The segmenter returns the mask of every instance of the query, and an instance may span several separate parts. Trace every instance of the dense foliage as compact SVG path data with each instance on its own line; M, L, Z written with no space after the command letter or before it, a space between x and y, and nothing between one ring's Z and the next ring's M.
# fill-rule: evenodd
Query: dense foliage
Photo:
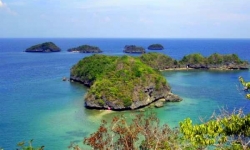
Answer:
M89 66L91 71L96 71L92 74L98 77L93 77L96 79L94 83L91 87L85 99L94 99L90 97L95 96L95 101L98 101L99 105L103 105L108 101L112 101L119 105L127 107L131 105L133 99L139 100L143 100L147 99L147 95L145 92L145 87L155 86L156 90L161 88L166 85L166 81L164 77L159 73L140 61L138 58L134 58L129 56L116 57L104 56L96 56L99 57L103 57L106 59L100 59L102 63L97 65ZM92 63L96 63L93 60ZM111 61L106 61L108 59Z
M218 148L219 149L230 149L230 147L234 149L250 149L250 138L249 140L250 134L250 114L246 115L243 115L241 109L238 113L230 114L225 113L221 116L219 116L213 117L213 119L201 124L195 124L197 125L192 124L192 120L189 118L185 119L184 121L180 123L180 130L183 135L186 142L190 142L190 143L193 147L200 148L204 148L203 149L211 145Z
M248 63L249 62L240 60L240 58L235 54L223 55L215 53L209 56L210 57L205 57L198 53L190 54L185 56L180 60L175 60L172 58L166 55L158 53L149 53L139 56L142 61L155 69L160 70L176 68L184 68L187 66L191 68L197 68L195 69L204 68L208 69L211 68L216 68L225 67L222 69L247 69L248 67Z
M236 54L222 55L215 53L213 54L207 58L208 63L211 64L216 64L227 63L231 63L242 64L243 63Z
M101 53L102 52L99 48L99 47L87 45L83 45L75 48L72 48L67 51L71 52L75 52L75 51L83 53Z
M113 68L112 69L114 62L119 58L115 56L98 55L96 54L89 57L86 57L78 62L77 64L73 66L71 70L71 74L74 76L80 77L83 80L88 80L92 82L93 83L98 77L101 78L102 78L103 74L112 70Z
M206 64L206 58L200 54L198 53L194 53L196 54L192 54L184 56L180 61L181 64Z
M172 68L173 66L178 64L178 62L170 57L166 55L159 53L148 53L144 54L139 57L142 62L158 70L163 70L168 68Z
M112 122L110 123L103 121L99 129L88 137L84 139L84 143L95 149L105 149L109 150L118 149L129 150L131 149L156 150L160 149L173 150L181 149L186 150L209 149L239 150L243 149L248 150L250 149L250 115L243 115L241 110L236 113L229 114L223 113L222 115L214 116L209 120L200 124L192 124L192 120L188 118L181 122L180 123L180 128L171 129L167 124L160 125L160 122L154 114L147 116L141 114L137 115L130 122L122 116L120 117L114 117Z
M237 56L239 55L233 54L223 55L216 53L213 54L208 57L205 57L200 54L196 53L197 54L191 54L183 57L180 61L181 64L205 64L218 65L222 65L231 63L236 64L240 64L247 63L243 61Z
M32 46L32 47L26 49L26 51L42 51L40 52L45 51L58 51L62 50L58 47L52 42L46 42L41 44L40 44Z

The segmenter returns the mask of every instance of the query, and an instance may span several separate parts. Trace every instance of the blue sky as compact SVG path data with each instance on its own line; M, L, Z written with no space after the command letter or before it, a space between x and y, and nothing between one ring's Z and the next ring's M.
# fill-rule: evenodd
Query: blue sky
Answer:
M63 37L100 37L113 38L117 37L122 38L209 38L250 38L250 4L249 0L138 0L134 1L130 0L0 0L0 37Z

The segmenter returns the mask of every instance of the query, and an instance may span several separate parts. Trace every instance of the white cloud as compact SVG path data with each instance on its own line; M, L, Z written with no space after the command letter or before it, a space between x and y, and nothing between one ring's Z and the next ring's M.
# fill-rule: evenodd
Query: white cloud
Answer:
M13 15L17 15L17 13L11 10L6 3L2 2L2 0L0 0L0 8L4 8L2 9L9 14Z
M5 6L5 4L0 0L0 8Z

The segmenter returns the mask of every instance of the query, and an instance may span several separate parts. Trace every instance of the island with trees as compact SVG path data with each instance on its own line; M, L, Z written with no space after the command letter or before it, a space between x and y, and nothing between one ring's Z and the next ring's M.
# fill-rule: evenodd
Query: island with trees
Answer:
M165 48L160 44L153 44L147 47L149 48L147 49L152 50L163 50Z
M238 56L238 55L234 54L220 55L222 54L215 53L207 57L205 57L198 53L190 54L185 56L180 60L176 60L166 55L159 53L148 53L140 56L141 61L158 70L171 70L196 69L217 70L244 70L249 69L249 65L248 61L241 60Z
M45 53L50 52L59 52L62 50L52 42L46 42L44 43L35 45L30 47L25 50L25 52L47 52Z
M166 80L159 71L163 70L184 69L207 69L230 70L249 69L249 65L247 61L241 60L236 54L222 55L216 53L211 55L208 57L204 57L200 54L192 54L185 56L180 60L178 61L166 55L158 53L149 53L141 55L140 57L123 56L121 57L116 56L96 55L96 54L81 60L71 68L70 79L82 83L90 88L85 98L85 103L86 107L91 108L121 110L135 109L143 107L155 102L157 102L155 106L160 108L162 105L161 101L179 101L182 99L171 93L171 90Z
M73 48L68 49L68 52L72 52L87 53L102 53L102 52L99 47L87 45L83 45L81 46L80 46Z
M145 49L143 47L132 45L126 45L124 48L123 52L126 53L143 53L141 54L146 53Z
M161 102L170 101L181 101L182 99L176 95L171 93L171 89L166 80L160 73L149 66L145 64L138 58L127 56L126 55L121 57L116 56L95 55L87 57L81 60L75 65L71 69L70 79L82 83L90 88L85 98L85 106L88 108L104 109L121 110L130 110L140 108L148 105L152 103L160 100Z

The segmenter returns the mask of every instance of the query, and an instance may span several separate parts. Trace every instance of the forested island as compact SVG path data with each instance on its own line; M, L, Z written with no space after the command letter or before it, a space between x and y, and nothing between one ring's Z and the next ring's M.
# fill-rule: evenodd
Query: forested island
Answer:
M78 47L68 49L68 52L72 52L87 53L101 53L102 52L99 47L87 45L83 45Z
M215 53L208 57L204 57L200 54L192 54L185 56L179 61L176 60L166 55L158 53L149 53L141 55L140 57L123 56L121 57L116 56L94 55L84 58L71 68L70 79L82 83L90 88L85 98L85 103L86 107L91 108L105 109L122 110L141 108L159 100L162 101L181 101L181 98L171 93L171 89L167 83L166 79L161 75L160 70L187 69L214 69L225 70L244 69L248 69L249 65L247 61L241 61L236 54L222 55Z
M143 53L141 54L146 53L145 49L142 47L141 47L133 45L127 45L124 47L124 51L122 52L127 53Z
M25 52L59 52L62 50L52 42L46 42L44 43L35 45L30 47L25 50Z
M148 53L140 56L141 61L150 66L158 70L171 70L196 69L207 69L213 70L211 69L220 70L242 70L249 69L249 63L246 61L242 60L237 56L239 55L234 54L220 55L222 54L215 53L207 57L205 57L198 53L186 55L180 60L176 60L166 55L158 53Z
M85 106L89 108L120 110L137 109L148 105L156 101L161 100L161 102L168 101L179 101L183 100L176 95L171 93L171 89L167 83L166 79L160 73L149 66L141 62L139 58L132 57L127 55L120 57L116 56L95 55L87 57L78 62L77 64L72 67L71 72L70 79L82 83L90 88L85 98Z
M165 48L160 44L153 44L147 47L149 48L147 49L152 50L163 50Z

